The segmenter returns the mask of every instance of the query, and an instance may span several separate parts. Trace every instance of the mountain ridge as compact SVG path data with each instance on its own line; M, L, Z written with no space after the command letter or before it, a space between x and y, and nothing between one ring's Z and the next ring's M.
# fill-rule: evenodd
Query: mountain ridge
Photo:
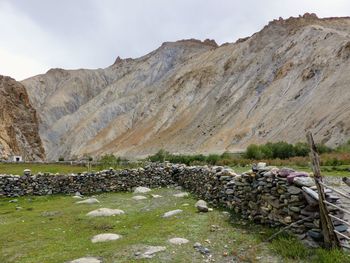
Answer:
M249 143L263 143L268 141L285 140L289 142L304 141L305 130L313 131L318 141L334 146L346 141L350 132L350 116L346 102L350 97L350 93L347 89L350 51L350 18L318 18L313 14L306 14L297 18L281 19L272 21L260 31L247 38L238 40L234 43L226 43L219 46L212 40L183 40L163 43L159 48L142 57L133 59L117 59L110 67L93 70L73 70L51 69L47 73L21 81L28 91L31 102L39 114L40 133L48 159L56 159L60 156L74 157L112 153L129 157L144 156L163 148L175 153L204 153L243 150ZM328 106L319 110L322 105Z

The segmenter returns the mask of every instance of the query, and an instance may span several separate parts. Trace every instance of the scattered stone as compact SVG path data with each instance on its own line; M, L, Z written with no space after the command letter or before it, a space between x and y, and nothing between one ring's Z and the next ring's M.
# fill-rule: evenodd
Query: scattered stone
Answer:
M17 203L18 201L18 199L12 199L14 200L9 200L9 203Z
M132 199L135 200L144 200L148 198L144 196L136 195L138 196L133 196Z
M99 234L94 236L91 240L92 243L104 242L117 240L121 238L121 236L117 234L107 233L103 233L105 234Z
M178 210L174 210L164 213L165 214L161 217L166 218L167 218L183 212L183 210L177 209Z
M172 238L168 240L171 244L173 244L180 245L185 244L189 242L190 241L184 238L180 238L176 237L177 238Z
M200 200L196 202L195 206L199 212L208 212L207 202L204 201L204 200Z
M163 196L155 194L151 194L152 198L161 198Z
M146 193L151 191L151 189L146 187L143 187L139 186L141 187L136 187L134 191L135 195L137 192L138 194L142 193Z
M79 192L77 191L74 196L83 197L83 195Z
M76 199L83 199L83 197L79 196L75 196L74 194L73 198Z
M116 209L103 208L99 208L101 209L94 210L88 213L87 216L94 217L104 216L108 216L121 215L126 213L122 210Z
M135 256L140 259L145 258L152 258L156 255L155 254L166 250L166 247L162 246L147 246L145 251L143 253L141 252L137 252L136 251Z
M102 263L102 260L100 258L94 257L82 257L84 258L80 258L69 262L70 263Z
M174 194L173 196L175 197L179 197L180 198L189 196L189 193L185 192L181 192L181 193Z
M192 246L195 248L196 252L197 251L204 255L208 255L210 254L210 250L207 248L203 246L202 245L201 243L197 242Z
M52 217L60 215L62 213L59 211L45 211L41 213L42 216L47 217Z
M76 204L92 204L101 203L95 198L91 198L81 201L76 202Z

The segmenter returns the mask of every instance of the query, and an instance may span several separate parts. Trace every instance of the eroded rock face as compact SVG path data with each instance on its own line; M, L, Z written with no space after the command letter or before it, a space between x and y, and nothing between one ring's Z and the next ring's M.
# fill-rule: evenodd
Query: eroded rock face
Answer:
M74 70L52 69L45 74L33 77L22 82L27 88L33 105L40 115L40 132L49 159L57 160L60 155L68 156L97 155L112 153L131 158L146 156L163 148L168 151L179 153L208 153L240 150L252 143L263 143L282 140L290 142L305 140L305 129L312 131L317 141L333 146L346 141L350 133L350 111L346 110L350 95L347 85L350 81L349 47L350 18L321 19L307 15L302 17L273 21L257 33L246 39L218 47L209 41L202 42L193 40L165 43L156 50L138 59L119 59L109 68L94 70Z
M0 159L7 159L13 155L19 155L27 161L38 160L42 160L45 156L38 130L38 122L35 110L30 103L26 90L22 84L9 77L3 76L0 75Z

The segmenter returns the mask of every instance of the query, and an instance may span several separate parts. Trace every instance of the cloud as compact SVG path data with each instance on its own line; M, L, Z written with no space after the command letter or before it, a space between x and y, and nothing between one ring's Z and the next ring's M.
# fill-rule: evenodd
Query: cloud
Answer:
M126 57L139 57L153 50L166 41L174 41L185 38L214 39L219 43L232 42L241 37L248 36L259 30L273 18L295 16L308 12L316 12L320 17L331 16L346 16L350 10L350 2L346 0L286 0L282 1L268 0L247 0L243 1L233 0L179 0L175 1L171 0L68 0L33 0L29 1L15 0L1 0L0 7L0 74L10 75L20 79L47 71L50 67L75 68L92 68L105 67L113 63L117 56Z

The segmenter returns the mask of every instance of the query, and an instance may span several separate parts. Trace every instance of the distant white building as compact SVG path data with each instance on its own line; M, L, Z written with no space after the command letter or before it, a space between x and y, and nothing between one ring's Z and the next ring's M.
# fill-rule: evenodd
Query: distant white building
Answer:
M10 160L13 162L22 162L23 160L22 156L12 156L12 158Z

